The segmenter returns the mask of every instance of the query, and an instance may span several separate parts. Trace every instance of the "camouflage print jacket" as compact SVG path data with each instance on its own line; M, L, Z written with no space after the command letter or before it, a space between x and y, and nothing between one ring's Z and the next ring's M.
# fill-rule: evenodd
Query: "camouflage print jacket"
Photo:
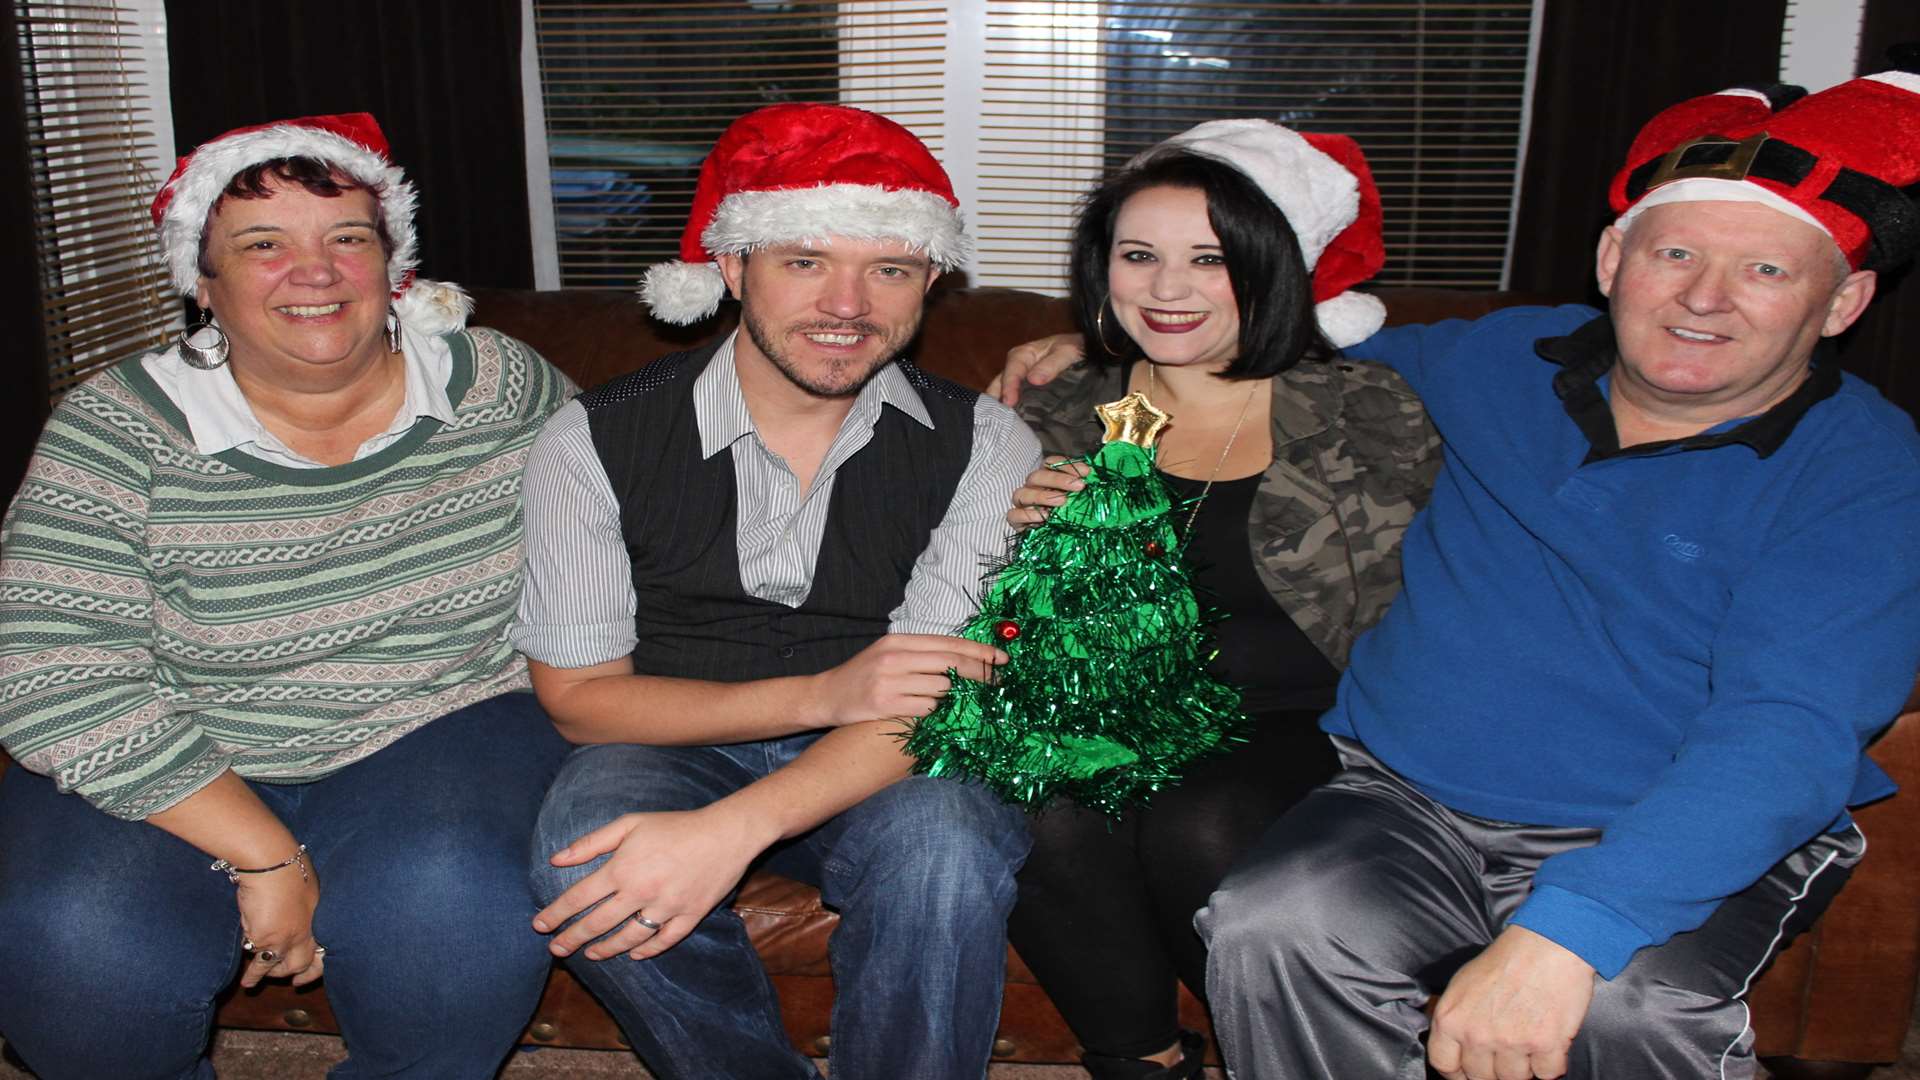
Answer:
M1439 440L1418 397L1396 373L1374 363L1343 360L1303 363L1276 378L1271 409L1274 455L1253 502L1247 528L1256 572L1276 601L1336 667L1344 669L1355 637L1382 617L1401 586L1400 541L1414 513L1426 503L1441 460ZM1093 406L1122 397L1123 373L1119 367L1082 364L1043 387L1029 389L1017 408L1048 452L1077 457L1098 448L1102 431Z

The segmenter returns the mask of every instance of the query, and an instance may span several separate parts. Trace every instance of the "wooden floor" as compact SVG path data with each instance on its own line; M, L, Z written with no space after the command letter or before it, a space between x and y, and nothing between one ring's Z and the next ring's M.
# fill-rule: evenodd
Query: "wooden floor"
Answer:
M212 1059L222 1080L322 1080L328 1068L346 1055L337 1037L292 1033L223 1031L217 1035ZM590 1080L649 1080L649 1073L627 1052L538 1048L515 1053L500 1075L500 1080L541 1080L547 1078ZM1086 1074L1074 1066L994 1065L988 1080L1081 1080ZM1916 1016L1901 1062L1875 1071L1873 1080L1920 1080L1920 1016ZM31 1075L0 1061L0 1080L25 1080ZM1221 1071L1208 1069L1208 1080L1224 1080Z
M346 1056L340 1040L329 1036L294 1033L223 1031L217 1034L212 1058L221 1080L322 1080L330 1066ZM500 1080L648 1080L650 1075L633 1054L622 1051L574 1050L535 1048L515 1053L499 1075ZM988 1080L1084 1080L1085 1072L1073 1066L1000 1065L991 1067ZM25 1080L31 1075L0 1062L0 1080ZM1207 1080L1225 1080L1223 1071L1208 1069Z

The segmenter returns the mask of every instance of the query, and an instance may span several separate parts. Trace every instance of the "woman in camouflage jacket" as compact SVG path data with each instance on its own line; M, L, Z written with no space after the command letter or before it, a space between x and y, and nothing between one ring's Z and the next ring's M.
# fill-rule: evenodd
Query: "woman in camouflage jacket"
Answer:
M1198 1076L1204 1045L1176 1017L1176 979L1202 995L1205 957L1191 918L1246 844L1336 767L1331 745L1317 727L1356 637L1380 618L1399 589L1401 536L1432 486L1440 444L1416 395L1391 370L1340 358L1333 346L1351 344L1380 326L1379 302L1343 291L1379 268L1377 199L1356 145L1338 136L1305 138L1265 121L1224 121L1201 126L1147 154L1089 195L1072 241L1073 290L1093 359L1026 393L1017 406L1050 454L1076 458L1098 448L1103 432L1093 407L1141 389L1175 418L1160 443L1159 467L1176 495L1199 500L1192 511L1177 511L1202 598L1228 616L1216 626L1215 674L1241 687L1254 725L1248 743L1192 766L1183 781L1119 823L1073 805L1056 805L1039 817L1009 933L1085 1048L1083 1063L1096 1079ZM1034 473L1008 516L1017 526L1038 522L1078 483L1078 466ZM1328 229L1324 192L1299 193L1349 175L1347 212ZM1346 258L1343 281L1310 272ZM1357 241L1375 255L1355 261L1340 249ZM1329 290L1345 294L1316 308L1314 299Z

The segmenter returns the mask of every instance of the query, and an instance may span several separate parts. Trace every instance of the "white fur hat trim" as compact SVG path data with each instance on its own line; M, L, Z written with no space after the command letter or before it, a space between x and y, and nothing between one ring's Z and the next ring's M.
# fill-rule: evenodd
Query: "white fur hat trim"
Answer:
M1616 219L1613 225L1625 232L1642 212L1652 207L1670 203L1694 201L1725 201L1758 203L1811 225L1825 234L1831 235L1827 227L1805 209L1792 201L1764 187L1743 181L1702 177L1691 177L1666 184L1649 192Z
M771 245L810 243L828 245L837 237L860 241L897 240L924 254L940 269L954 269L966 263L972 248L961 213L942 197L926 191L851 184L837 184L803 188L738 191L724 198L716 210L712 221L702 233L702 245L709 254L740 254Z
M1348 169L1312 145L1298 133L1268 121L1256 119L1229 119L1205 122L1160 144L1155 150L1177 147L1224 162L1250 178L1279 208L1295 231L1307 268L1311 271L1331 242L1358 218L1360 200L1357 179Z
M392 301L392 311L407 326L428 335L439 335L464 328L473 308L473 300L464 289L455 284L416 278L402 294Z
M1316 320L1322 333L1335 348L1344 349L1362 342L1377 333L1384 324L1386 313L1384 303L1375 296L1354 291L1348 291L1315 305Z
M651 266L644 273L638 291L643 302L658 320L677 325L693 324L713 314L726 294L725 282L719 267L712 262L692 263L676 260Z

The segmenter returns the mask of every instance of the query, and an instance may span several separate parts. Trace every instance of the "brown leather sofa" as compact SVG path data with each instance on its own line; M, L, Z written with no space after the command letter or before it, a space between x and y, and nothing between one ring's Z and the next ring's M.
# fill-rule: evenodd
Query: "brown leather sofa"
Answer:
M1920 818L1920 696L1920 689L1872 752L1906 791L1857 814L1873 847L1851 882L1817 927L1794 943L1756 984L1749 999L1760 1052L1778 1077L1863 1077L1872 1063L1897 1060L1909 1024L1920 961ZM684 331L652 322L631 295L580 291L479 290L474 322L500 329L530 343L583 386L595 385L667 353L706 340L730 327L731 312ZM832 987L824 946L836 920L811 889L763 872L751 877L736 901L777 987L787 1028L796 1046L815 1055L826 1051ZM985 385L1011 345L1070 327L1065 303L1014 289L935 288L916 356L927 369L975 386ZM1078 1045L1025 967L1012 953L995 1058L1026 1062L1077 1062ZM626 1045L612 1020L565 971L557 967L524 1039L535 1045L617 1048ZM297 991L283 984L247 993L230 993L219 1008L218 1023L236 1028L336 1031L321 985ZM1474 316L1527 298L1514 294L1389 288L1382 291L1392 324ZM1206 1019L1195 1000L1181 994L1186 1026L1206 1030Z

